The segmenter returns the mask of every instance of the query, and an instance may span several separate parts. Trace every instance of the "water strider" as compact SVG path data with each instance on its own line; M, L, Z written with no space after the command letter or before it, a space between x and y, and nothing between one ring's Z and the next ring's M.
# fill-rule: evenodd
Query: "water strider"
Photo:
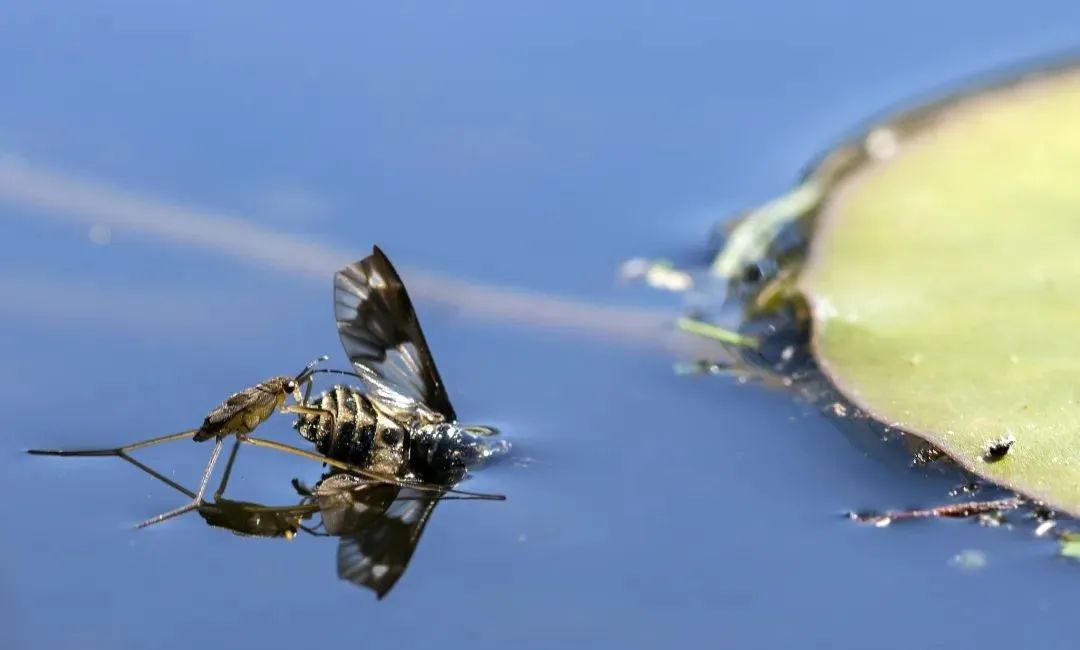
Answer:
M286 452L324 463L357 479L355 487L385 485L429 495L436 501L447 493L501 501L502 495L478 494L452 488L463 477L467 468L490 455L507 450L509 444L491 445L483 439L495 432L491 428L459 425L403 282L384 253L376 246L372 254L334 274L335 317L341 340L355 372L316 369L317 358L294 377L277 376L232 395L210 413L199 428L134 443L118 448L81 450L30 450L34 454L65 456L119 456L192 497L191 503L142 522L141 528L199 508L204 504L204 493L226 437L236 435L236 441ZM138 449L183 438L216 441L198 488L194 494L128 455ZM276 411L297 414L294 426L303 437L315 444L317 453L249 435ZM335 373L359 378L361 386L335 385L314 403L309 402L314 373ZM291 394L297 403L284 404Z

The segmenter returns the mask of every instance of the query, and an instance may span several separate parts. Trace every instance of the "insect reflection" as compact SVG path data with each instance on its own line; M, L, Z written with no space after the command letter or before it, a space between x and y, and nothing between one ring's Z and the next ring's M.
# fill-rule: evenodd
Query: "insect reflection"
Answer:
M315 369L320 357L295 376L277 376L235 393L212 410L199 428L108 449L68 450L30 450L36 454L63 456L118 456L191 498L191 503L144 521L139 527L157 523L196 510L210 523L250 535L285 536L301 531L339 537L339 575L384 595L401 574L437 502L450 498L504 499L501 495L466 492L455 487L476 464L509 448L508 443L490 443L491 427L460 425L402 280L384 253L376 246L372 254L340 270L334 277L335 319L340 338L355 372ZM303 499L298 506L270 507L222 498L240 443L264 447L318 461L333 468L311 490L297 485ZM132 457L130 451L185 438L216 441L197 490L193 492ZM275 412L295 413L294 429L315 446L317 453L249 435ZM203 496L226 437L236 436L224 476L212 502ZM313 375L322 373L346 374L359 381L359 386L339 384L312 400ZM302 523L319 513L321 531ZM296 403L284 404L290 395Z
M291 539L298 534L339 538L336 561L337 577L359 586L371 589L380 600L391 590L404 573L428 521L440 501L477 499L470 495L421 491L408 487L368 480L340 470L329 471L311 488L294 478L292 483L301 499L295 506L272 506L223 498L239 449L238 441L233 447L220 483L211 501L202 502L196 510L206 523L245 536ZM485 459L495 457L507 451L507 445L481 440L475 454ZM135 463L140 469L189 497L193 497L194 492L174 482L147 465Z

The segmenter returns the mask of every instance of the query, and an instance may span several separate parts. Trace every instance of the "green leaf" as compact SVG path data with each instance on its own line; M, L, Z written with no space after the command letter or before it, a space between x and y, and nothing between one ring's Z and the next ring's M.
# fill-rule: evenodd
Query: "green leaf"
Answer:
M1059 537L1059 554L1066 557L1070 557L1076 559L1080 559L1080 534L1076 533L1065 533Z
M871 130L864 138L833 153L809 177L828 180L797 287L810 305L813 352L820 366L842 394L878 420L924 437L976 474L1080 516L1080 67L1065 68L919 110ZM987 453L995 441L1014 440L1003 455Z

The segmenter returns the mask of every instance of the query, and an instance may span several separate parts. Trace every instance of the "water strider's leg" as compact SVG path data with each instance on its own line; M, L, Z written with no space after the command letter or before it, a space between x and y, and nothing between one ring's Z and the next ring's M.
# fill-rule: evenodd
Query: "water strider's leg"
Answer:
M300 415L321 416L326 415L329 419L329 427L332 431L335 427L335 418L333 413L329 410L316 407L308 406L305 404L296 404L292 405L284 405L278 409L283 413L292 413Z
M160 514L137 525L136 528L144 528L186 513L196 509L203 503L203 496L213 470L221 451L223 445L224 439L217 439L212 453L203 475L198 489L192 502L182 507Z
M195 498L196 493L183 486L136 459L130 456L122 455L120 457L146 473L178 491L193 499Z
M65 456L76 457L122 456L135 450L175 440L185 439L193 437L197 431L196 428L184 431L135 442L120 447L112 448L82 449L69 450L61 449L48 450L44 449L31 449L26 452L35 455Z
M355 465L285 444L274 441L252 437L245 437L242 442L256 446L292 454L317 462L326 464L376 482L398 485L425 492L434 492L439 494L451 493L483 500L506 500L504 495L481 493L453 489L442 486L407 481L367 470Z
M183 439L189 439L195 434L196 430L189 430L136 442L121 447L77 450L50 450L32 449L27 452L36 455L42 455L76 457L105 457L112 456L120 458L188 496L194 499L195 493L166 477L128 454L128 452L162 443Z
M224 471L221 481L214 495L215 502L222 497L228 483L241 443L239 438L235 439L227 462Z

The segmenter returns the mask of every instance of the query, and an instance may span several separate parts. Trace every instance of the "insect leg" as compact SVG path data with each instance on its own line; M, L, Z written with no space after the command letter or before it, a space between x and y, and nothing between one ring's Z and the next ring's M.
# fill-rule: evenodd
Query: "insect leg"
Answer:
M203 475L198 489L192 502L186 505L168 512L160 514L137 525L136 528L144 528L186 513L196 509L203 503L203 496L213 470L221 451L224 440L220 438L216 441L214 449Z
M109 456L122 456L127 453L139 449L175 440L185 439L193 437L197 430L192 429L180 432L157 437L114 448L80 449L69 450L61 449L48 450L44 449L29 449L27 453L38 455L86 457Z
M333 413L328 410L320 408L308 406L305 404L296 404L294 405L283 405L279 410L283 413L293 413L303 415L319 416L324 415L328 417L330 423L329 427L332 431L335 427L335 418Z
M174 440L187 439L193 436L196 430L193 429L150 439L115 448L90 449L82 450L44 450L36 449L28 450L29 454L40 455L86 457L98 457L115 456L133 465L144 472L192 498L196 497L195 493L156 471L128 454L131 451Z
M239 439L235 439L220 483L214 495L215 501L221 498L226 488L228 482L240 447L240 443Z
M195 493L145 464L130 456L122 455L120 457L144 472L191 498L195 499Z

